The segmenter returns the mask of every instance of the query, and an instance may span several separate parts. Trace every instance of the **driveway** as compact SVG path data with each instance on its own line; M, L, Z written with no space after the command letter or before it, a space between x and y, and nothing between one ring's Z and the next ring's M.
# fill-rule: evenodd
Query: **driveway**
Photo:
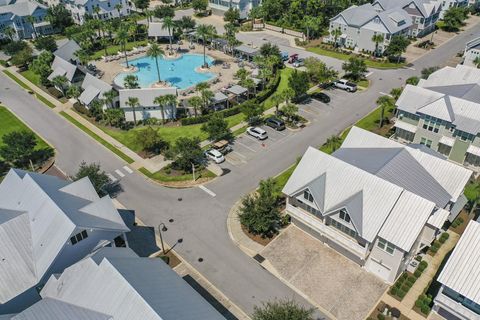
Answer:
M306 295L324 310L340 320L353 320L366 318L388 287L385 283L356 264L293 225L285 230L263 250L262 254L283 278Z

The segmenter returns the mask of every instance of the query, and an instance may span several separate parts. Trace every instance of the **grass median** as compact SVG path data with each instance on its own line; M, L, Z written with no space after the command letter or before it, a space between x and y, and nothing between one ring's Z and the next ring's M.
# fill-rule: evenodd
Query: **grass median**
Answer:
M59 113L70 122L89 135L94 139L111 151L128 163L130 164L134 162L134 160L125 154L108 142L106 141L89 129L72 117L63 111Z
M151 179L159 182L169 184L167 183L183 182L187 183L191 181L193 183L193 174L191 173L177 175L173 175L169 174L169 168L168 166L154 173L152 173L143 167L138 170ZM201 169L195 173L196 182L200 179L207 180L215 178L216 176L215 174L207 169Z

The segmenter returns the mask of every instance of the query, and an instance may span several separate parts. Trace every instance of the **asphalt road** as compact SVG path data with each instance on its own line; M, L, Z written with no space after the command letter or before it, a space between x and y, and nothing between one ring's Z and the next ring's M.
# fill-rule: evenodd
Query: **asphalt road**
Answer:
M320 146L330 135L338 133L371 111L380 92L388 93L391 88L398 87L410 76L418 74L423 67L442 64L449 58L463 49L464 44L480 31L479 24L468 32L464 33L420 59L414 64L413 69L387 70L383 71L375 70L369 77L371 84L369 91L352 94L339 94L339 99L331 99L332 112L326 112L324 117L317 117L311 125L278 143L269 144L266 152L256 152L244 165L232 167L229 173L205 186L215 193L215 197L198 188L180 190L161 187L150 182L136 172L124 174L120 181L123 191L118 194L117 199L127 207L135 210L139 218L148 225L155 226L162 222L167 224L168 230L164 235L168 243L175 246L175 250L194 266L235 303L249 314L253 310L253 306L275 298L291 298L308 305L306 301L246 255L231 242L227 232L226 221L229 210L238 199L258 185L259 180L276 175L295 162L296 158L302 155L309 145ZM100 163L103 169L109 172L121 171L125 165L123 161L21 89L5 75L0 74L0 100L57 149L57 165L68 174L73 174L82 160ZM339 61L332 61L332 65L339 65Z

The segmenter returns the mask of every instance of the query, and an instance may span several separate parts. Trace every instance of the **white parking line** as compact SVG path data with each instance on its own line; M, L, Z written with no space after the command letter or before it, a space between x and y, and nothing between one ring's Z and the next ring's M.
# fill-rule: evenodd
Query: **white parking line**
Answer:
M370 72L366 74L365 77L368 77L374 73L372 72Z
M112 174L108 173L107 174L107 175L111 181L113 183L117 181L119 180L115 178Z
M202 185L197 186L202 190L206 192L208 194L213 197L217 196L216 195L215 193L204 186Z
M117 170L119 169L115 170L115 173L121 177L124 177L126 175L124 174L119 170Z
M303 109L299 109L299 111L303 112L316 116L318 116L318 114L314 113L314 112Z
M380 92L379 91L380 95L382 95L392 97L392 95L388 93Z
M133 170L128 167L129 166L124 166L123 168L126 172L130 174L133 173Z
M245 137L253 141L258 142L259 140L255 138L254 138L247 134L246 136L245 134Z
M236 151L232 151L232 155L233 153L244 159L248 158L247 157L240 153Z
M416 71L416 69L412 67L404 67L404 69L407 69L411 70Z
M251 151L256 153L257 151L240 142L236 141L235 144L238 144L243 147Z

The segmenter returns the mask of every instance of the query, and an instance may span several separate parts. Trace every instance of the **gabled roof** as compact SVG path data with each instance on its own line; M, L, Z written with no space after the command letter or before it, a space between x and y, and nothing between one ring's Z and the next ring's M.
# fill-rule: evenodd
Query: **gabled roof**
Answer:
M113 89L112 86L90 74L91 73L86 73L86 75L81 86L84 90L80 96L79 95L79 100L86 105L90 104L93 99L97 98L101 99L103 98L103 94Z
M52 53L57 57L59 57L68 62L77 60L76 54L74 53L82 48L73 40L70 40L61 46L55 51Z
M48 281L41 293L43 299L53 299L110 316L116 320L147 320L151 319L166 320L192 320L200 319L219 320L224 319L218 312L168 266L161 259L153 258L140 258L129 248L103 248L93 256L85 259L66 269L58 278L53 276Z
M450 67L448 66L436 71L429 76L427 80L423 79L419 81L419 86L423 87L428 88L447 85L449 86L453 85L468 84L476 83L474 84L480 84L480 70L474 67L463 65L458 65L455 67Z
M472 171L433 155L380 136L357 127L353 127L344 141L341 148L335 152L334 156L380 177L437 204L440 208L444 208L449 201L455 202L462 193L465 186L472 174Z
M438 281L447 287L475 303L480 304L480 223L472 220L469 223L439 276Z
M57 76L64 76L66 77L68 81L72 81L74 76L77 69L77 67L71 63L57 56L56 56L52 64L52 68L53 72L49 75L48 80L51 80Z
M112 230L120 232L124 232L129 230L123 222L108 196L100 199L87 178L74 182L66 181L50 176L27 172L22 170L11 169L0 186L0 255L4 260L0 265L0 283L7 284L0 286L0 303L4 303L37 284L46 272L72 234L76 227Z
M168 29L163 27L163 23L161 22L150 22L148 30L148 36L151 37L169 37L169 34ZM170 31L173 33L173 30Z
M27 0L29 1L18 1L4 6L0 6L0 14L6 14L10 13L16 16L23 17L25 17L33 14L38 8L45 10L47 9L47 7L37 2L32 0Z
M157 105L154 102L155 98L159 96L169 95L169 94L173 95L177 95L177 89L174 87L169 87L167 88L152 88L130 89L125 89L119 90L119 94L120 108L130 108L126 104L129 97L138 98L140 106L153 106Z
M422 15L426 18L435 13L439 9L441 5L440 1L434 0L375 0L372 5L378 4L383 10L387 10L395 8L408 8L412 4L417 8Z

